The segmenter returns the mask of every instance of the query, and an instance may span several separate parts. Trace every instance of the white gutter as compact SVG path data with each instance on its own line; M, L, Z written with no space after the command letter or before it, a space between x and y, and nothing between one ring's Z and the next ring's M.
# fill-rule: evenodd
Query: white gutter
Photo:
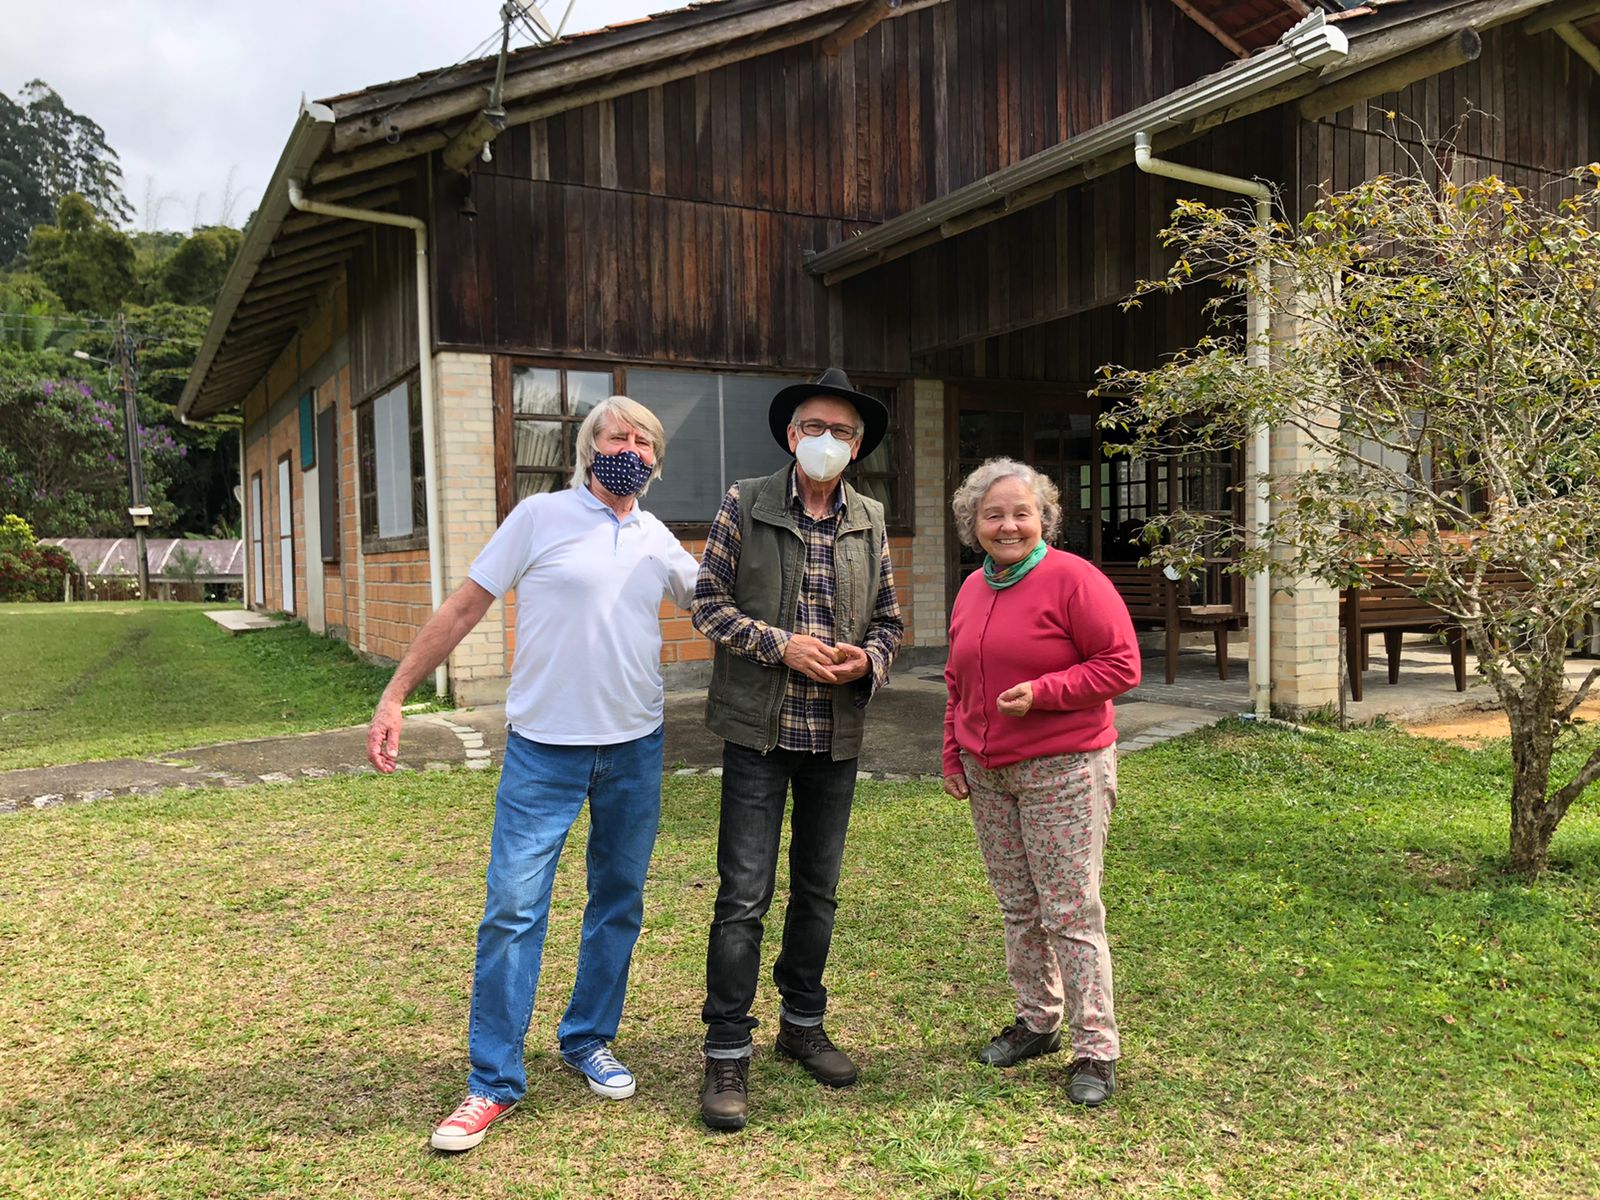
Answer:
M1257 221L1265 229L1270 223L1273 192L1263 181L1221 174L1153 158L1150 134L1141 130L1134 135L1134 160L1140 171L1254 198ZM1251 620L1254 633L1254 713L1259 720L1271 716L1270 609L1271 595L1270 568L1264 568L1253 575L1254 611ZM1247 363L1264 371L1271 365L1268 340L1270 315L1265 298L1270 284L1270 261L1260 257L1254 265L1257 286L1249 296L1247 315ZM1270 457L1270 429L1264 422L1253 433L1253 453L1257 480L1251 518L1247 529L1258 544L1270 517L1270 493L1265 477Z
M1347 36L1318 9L1283 34L1276 45L1159 100L1034 155L883 224L847 242L814 255L805 262L806 271L816 275L829 273L1033 184L1056 176L1072 167L1124 149L1138 131L1155 134L1225 110L1249 98L1343 59L1350 49Z
M440 535L435 407L427 224L416 217L309 200L304 196L299 178L290 177L287 182L288 202L299 211L332 217L409 229L415 235L416 295L419 368L423 430L426 514L429 548L431 611L438 612L444 600L443 547ZM435 691L441 698L448 693L448 670L444 661L435 670Z
M240 532L240 544L243 548L249 542L248 483L246 473L246 428L242 414L238 431L239 503L241 517ZM250 554L246 551L241 568L242 587L241 598L242 607L249 611L251 604ZM180 419L187 425L187 419L180 414Z

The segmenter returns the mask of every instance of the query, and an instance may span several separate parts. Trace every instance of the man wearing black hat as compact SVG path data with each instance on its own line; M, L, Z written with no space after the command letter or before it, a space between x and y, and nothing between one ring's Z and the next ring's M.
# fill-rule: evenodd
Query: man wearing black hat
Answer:
M880 400L852 389L844 372L834 367L813 382L781 389L768 409L771 431L797 462L767 477L740 480L730 487L711 527L692 605L693 625L714 643L713 675L707 704L707 726L725 740L717 865L720 881L708 946L703 1121L713 1129L742 1129L748 1114L748 1076L764 917L772 899L786 797L793 788L789 896L781 951L772 971L782 1001L776 1050L830 1087L854 1084L857 1068L822 1028L828 992L821 982L834 926L835 902L867 702L886 680L903 635L881 505L841 480L850 461L877 448L887 429L888 411Z

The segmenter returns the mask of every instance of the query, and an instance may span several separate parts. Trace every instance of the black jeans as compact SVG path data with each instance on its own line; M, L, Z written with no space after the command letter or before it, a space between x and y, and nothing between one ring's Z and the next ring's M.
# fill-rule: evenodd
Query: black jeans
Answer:
M718 847L719 886L707 952L707 995L703 1011L707 1052L749 1052L756 1021L750 1014L758 981L764 918L772 901L784 813L791 784L794 798L791 820L790 889L781 949L772 974L787 1015L820 1022L828 996L822 981L834 924L837 886L854 791L858 760L832 761L827 754L774 749L766 754L725 742Z

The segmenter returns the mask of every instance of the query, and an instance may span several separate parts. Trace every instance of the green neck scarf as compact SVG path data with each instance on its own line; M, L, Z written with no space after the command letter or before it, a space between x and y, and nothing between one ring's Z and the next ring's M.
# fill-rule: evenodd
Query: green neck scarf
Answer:
M1047 545L1042 541L1023 559L1005 568L997 568L989 555L984 555L983 572L985 580L991 588L998 590L1010 587L1021 580L1047 555Z

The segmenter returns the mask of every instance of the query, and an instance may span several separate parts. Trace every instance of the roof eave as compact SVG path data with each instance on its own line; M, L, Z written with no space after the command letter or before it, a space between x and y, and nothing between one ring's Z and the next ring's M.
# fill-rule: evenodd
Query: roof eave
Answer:
M1161 149L1223 123L1276 104L1445 36L1440 24L1484 29L1516 19L1555 0L1471 0L1467 3L1433 5L1409 22L1386 18L1374 28L1359 31L1354 47L1346 40L1346 52L1328 51L1320 56L1297 56L1290 42L1317 28L1344 38L1345 22L1326 22L1323 13L1314 12L1286 33L1277 44L1247 59L1241 60L1172 93L889 220L857 236L806 256L805 270L831 283L898 257L913 239L929 240L948 221L956 231L970 226L959 219L1031 187L1037 197L1049 185L1043 182L1092 164L1094 175L1132 161L1133 134L1142 131L1152 134ZM1382 54L1361 55L1360 40L1386 34ZM1395 35L1409 24L1416 33L1411 41ZM1164 130L1170 135L1166 143L1158 137Z
M233 406L228 403L196 407L211 368L240 303L260 267L269 254L281 226L291 211L286 186L290 178L303 178L326 149L333 134L334 114L326 105L302 101L296 122L260 204L246 229L243 241L225 278L202 343L176 408L181 421L205 417Z

